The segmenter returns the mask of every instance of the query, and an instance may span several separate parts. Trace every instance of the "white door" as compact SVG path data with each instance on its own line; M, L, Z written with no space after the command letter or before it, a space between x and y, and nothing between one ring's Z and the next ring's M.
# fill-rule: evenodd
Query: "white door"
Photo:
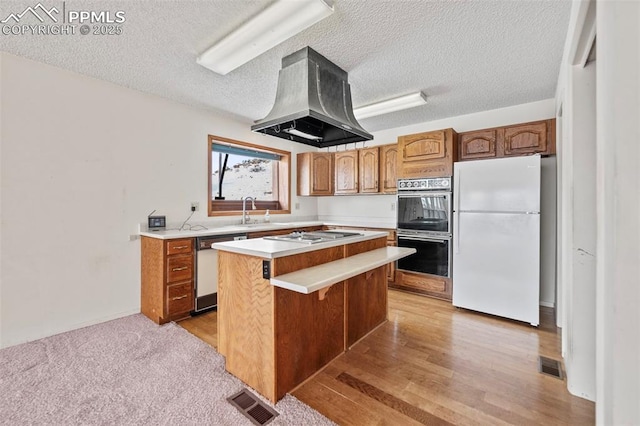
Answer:
M540 154L531 156L460 162L454 163L454 211L487 211L510 212L540 212Z
M540 219L539 214L465 213L457 215L459 222L453 237L453 305L538 325L539 321L539 234Z

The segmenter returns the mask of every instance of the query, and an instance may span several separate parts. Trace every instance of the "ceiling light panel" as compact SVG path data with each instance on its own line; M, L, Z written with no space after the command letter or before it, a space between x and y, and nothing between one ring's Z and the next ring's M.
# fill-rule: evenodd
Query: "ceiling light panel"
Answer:
M354 115L358 120L406 109L419 106L426 104L427 100L426 95L421 92L410 94L368 105L354 109Z
M197 59L197 63L219 74L224 75L235 69L332 14L334 10L333 0L277 0L259 14L255 16L200 55Z

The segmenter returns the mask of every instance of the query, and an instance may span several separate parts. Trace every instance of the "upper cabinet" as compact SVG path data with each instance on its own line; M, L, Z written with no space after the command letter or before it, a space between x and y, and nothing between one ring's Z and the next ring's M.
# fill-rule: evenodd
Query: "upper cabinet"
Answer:
M391 144L380 146L379 160L380 168L380 193L391 193L395 194L397 191L397 182L398 144Z
M403 136L398 137L398 177L402 178L451 176L453 171L453 162L457 160L457 133L452 129L446 129L444 130L434 131Z
M506 127L503 129L504 134L503 138L504 156L511 156L526 155L535 153L548 154L555 154L555 119Z
M353 194L358 193L358 159L359 155L357 150L352 150L348 151L337 152L334 154L335 170L334 194Z
M472 159L495 158L497 155L497 129L490 129L484 130L463 133L458 134L459 147L459 159L462 160Z
M459 161L525 155L537 153L544 155L555 155L555 119L480 130L458 134L459 148Z
M324 195L333 195L334 169L334 162L333 153L325 152L306 152L297 155L297 193L299 196Z
M352 194L395 194L397 190L398 144L385 145L337 152L314 152L298 153L297 158L297 195L302 196L318 196Z
M379 147L373 147L359 150L359 161L358 165L359 173L359 179L358 192L363 193L379 193Z

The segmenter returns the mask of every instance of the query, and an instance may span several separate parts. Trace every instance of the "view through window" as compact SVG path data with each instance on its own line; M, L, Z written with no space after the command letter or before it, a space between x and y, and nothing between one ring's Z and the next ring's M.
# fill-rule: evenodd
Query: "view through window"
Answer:
M210 174L209 181L211 206L210 211L214 214L224 212L235 212L241 209L242 198L249 197L255 198L258 211L269 209L276 213L283 210L288 210L289 188L289 173L290 153L256 145L214 136L210 136L209 141L210 152L209 165Z

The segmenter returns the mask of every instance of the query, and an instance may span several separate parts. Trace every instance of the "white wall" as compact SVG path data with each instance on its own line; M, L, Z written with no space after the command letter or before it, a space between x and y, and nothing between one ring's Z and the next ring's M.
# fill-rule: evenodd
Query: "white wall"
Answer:
M640 425L640 188L640 25L640 2L598 1L596 5L597 17L597 115L598 119L597 144L597 215L598 219L597 248L597 345L596 421L602 425Z
M152 210L167 215L168 222L181 222L189 215L190 201L198 201L201 207L192 222L207 221L207 134L213 134L288 150L293 153L311 150L306 146L250 132L250 125L209 111L195 109L160 98L29 60L2 53L0 65L1 147L0 168L1 190L0 263L0 348L137 312L140 306L140 260L139 241L129 241L129 235L137 233L138 226ZM295 194L295 161L292 170L292 205L301 204L295 215L316 216L316 201L312 198L298 198Z
M570 86L570 98L568 112L569 131L573 146L571 158L571 200L571 240L567 241L566 260L571 263L571 281L567 283L565 294L566 312L570 319L563 330L567 337L565 364L567 372L567 386L571 393L595 401L595 347L596 259L596 122L595 98L596 68L595 63L591 63L586 66L574 66L569 68L570 76L567 81Z
M550 99L531 103L438 120L375 132L373 141L367 142L367 146L372 146L396 143L398 136L448 128L461 132L554 118L555 114L555 99ZM318 197L318 218L330 220L334 218L347 219L354 221L387 221L395 224L395 208L390 208L396 201L395 195ZM547 306L555 306L555 253L553 257L545 255L542 257L540 304ZM545 202L544 206L553 208L547 212L543 211L542 215L548 218L553 216L556 190L555 173L546 164L543 168L544 177L542 198ZM555 220L542 220L541 234L545 239L542 243L542 247L555 247Z

